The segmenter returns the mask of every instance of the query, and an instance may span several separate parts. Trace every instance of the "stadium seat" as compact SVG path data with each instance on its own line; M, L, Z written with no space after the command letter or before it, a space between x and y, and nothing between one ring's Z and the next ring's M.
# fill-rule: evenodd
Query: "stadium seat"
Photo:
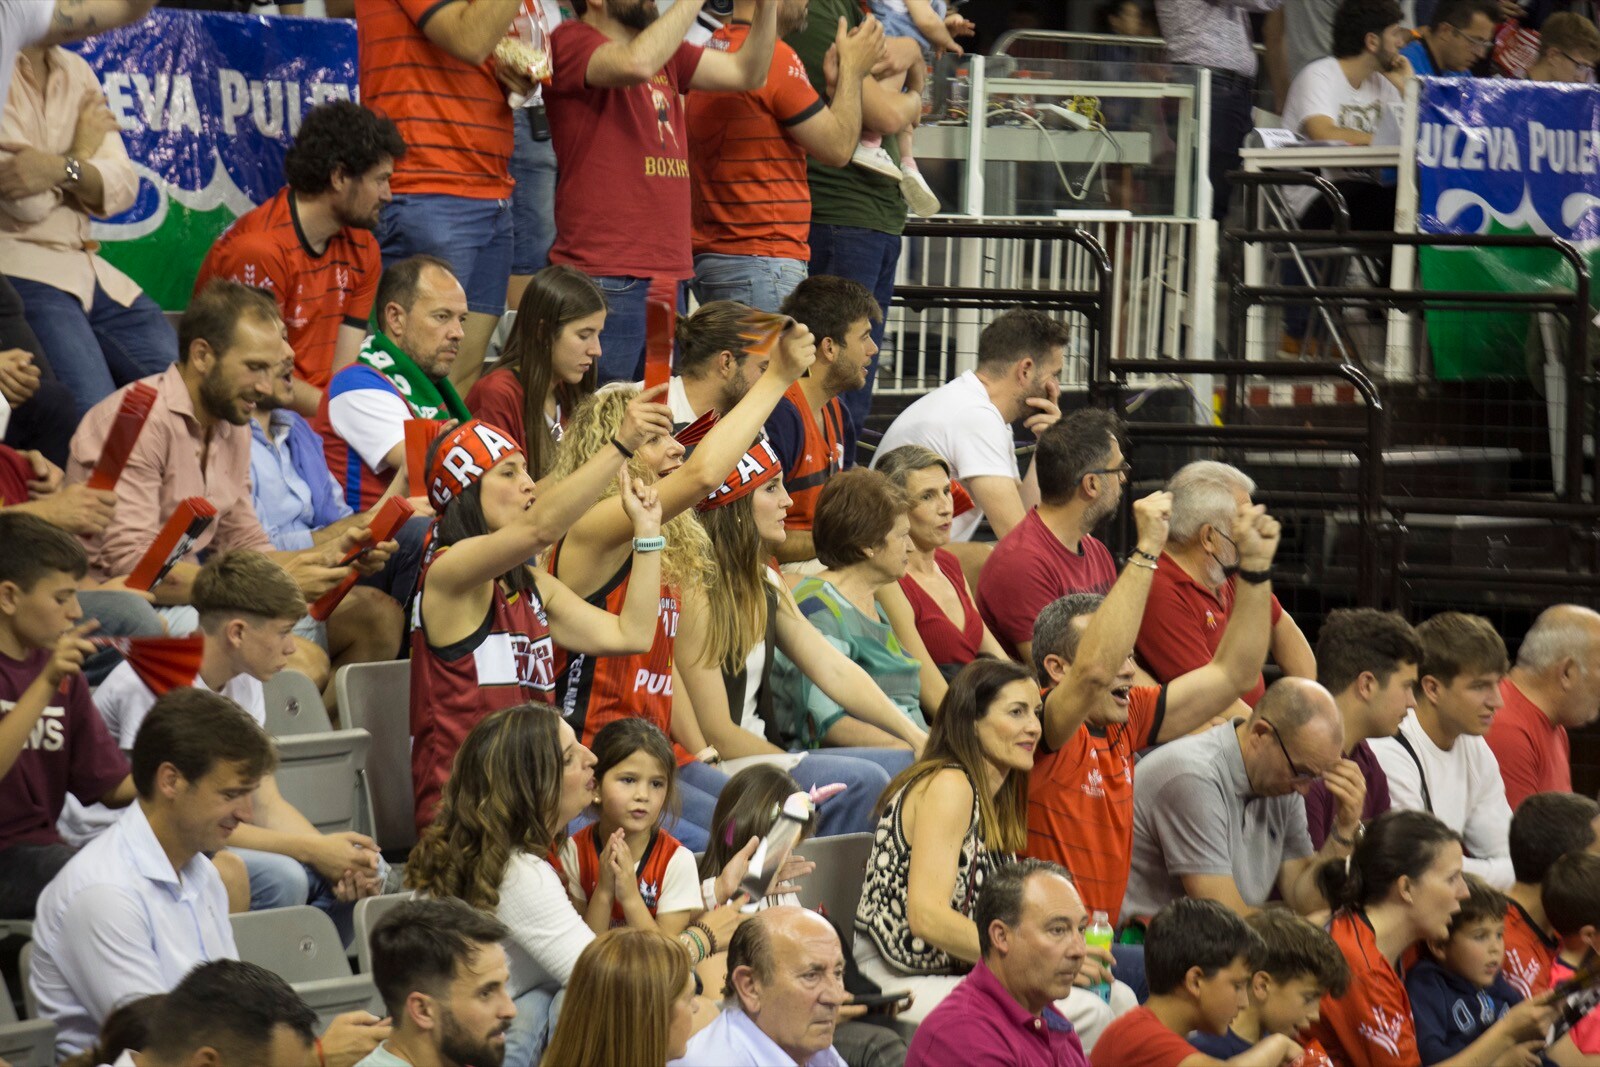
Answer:
M388 911L397 905L412 899L413 893L405 892L364 898L356 902L353 915L358 972L371 974L370 932Z
M351 727L366 730L373 738L368 761L373 770L369 776L376 840L382 850L406 850L416 843L414 797L410 768L409 698L409 662L403 661L349 665L336 672L335 683L341 715Z
M39 1006L30 981L33 944L30 940L22 948L18 959L19 981L22 987L24 1004L24 1019L39 1019Z
M319 1016L319 1028L325 1028L338 1014L356 1010L383 1012L370 976L353 974L340 937L331 919L320 909L304 905L230 915L239 958L266 968L284 978Z
M845 951L850 951L853 939L854 917L863 886L865 868L871 852L874 834L855 833L823 838L814 838L803 843L796 851L816 865L816 870L799 881L799 898L804 907L825 912L838 926L842 933Z
M55 1064L54 1047L56 1032L54 1024L48 1021L35 1019L18 1021L11 994L0 976L0 1059L10 1063L14 1067L51 1067Z
M280 792L322 833L353 830L363 833L371 833L371 803L368 796L365 772L371 738L366 730L352 729L279 738L277 742L279 764L275 774Z
M327 732L333 729L331 721L317 688L311 680L296 670L286 669L280 671L264 685L266 712L265 729L274 737L280 737Z

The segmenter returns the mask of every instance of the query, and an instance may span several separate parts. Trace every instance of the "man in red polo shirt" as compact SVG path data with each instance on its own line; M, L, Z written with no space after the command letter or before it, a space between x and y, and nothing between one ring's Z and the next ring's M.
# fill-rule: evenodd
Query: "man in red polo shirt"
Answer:
M690 91L747 92L765 84L776 38L777 3L760 3L743 45L736 53L702 49L683 40L705 0L680 0L659 17L655 0L577 0L581 18L562 22L551 36L553 79L543 92L560 174L555 203L557 237L549 259L587 272L606 294L609 315L601 335L600 382L641 380L646 336L646 303L653 283L667 282L674 290L691 277L690 175L683 95Z
M1102 910L1116 923L1129 875L1132 853L1134 756L1139 751L1190 733L1228 710L1258 676L1268 644L1269 583L1246 583L1239 591L1237 619L1221 640L1215 659L1161 687L1136 685L1132 648L1154 582L1163 566L1135 553L1107 595L1072 594L1044 608L1036 622L1032 652L1041 683L1046 689L1043 742L1029 781L1028 855L1061 863L1069 869L1089 911ZM1257 506L1237 515L1230 531L1253 570L1267 571L1278 546L1279 524ZM1172 498L1162 491L1133 504L1139 551L1153 556L1165 539Z
M808 154L827 166L847 166L860 137L862 82L884 50L882 26L870 16L849 33L840 27L835 41L840 76L831 103L818 95L793 47L778 40L766 85L747 93L693 94L688 101L695 293L702 306L714 300L732 300L774 313L809 271L810 196L806 163ZM707 47L733 54L743 48L758 7L757 0L735 0L732 20L713 35ZM806 28L808 0L780 0L777 30L781 38Z
M1515 810L1526 797L1539 792L1572 790L1568 729L1589 725L1600 713L1600 613L1579 605L1557 604L1543 611L1519 647L1516 664L1500 684L1504 703L1485 738L1499 763L1509 805Z
M513 119L506 91L532 92L532 82L495 62L494 53L521 8L522 0L355 0L361 102L394 120L410 150L396 165L391 183L394 199L384 210L377 232L384 264L422 254L444 258L466 291L469 314L452 377L462 395L475 383L490 336L505 308L512 261L513 229L510 199L514 186L509 167L513 149Z
M390 177L407 148L393 122L355 103L335 100L308 112L283 164L288 185L271 199L237 219L208 252L196 280L196 294L218 276L269 290L277 301L295 354L294 408L304 416L312 417L332 375L355 361L364 337L381 270L378 243L373 232L390 197Z
M1173 498L1173 518L1135 647L1136 658L1159 682L1167 682L1212 660L1220 643L1234 605L1238 577L1248 581L1265 581L1265 575L1254 576L1236 542L1227 532L1235 516L1249 509L1255 482L1237 468L1216 461L1198 461L1181 468L1166 485ZM1271 604L1271 658L1287 676L1316 678L1315 657L1302 631L1273 597ZM1246 715L1264 693L1265 682L1260 676L1244 695L1236 714Z

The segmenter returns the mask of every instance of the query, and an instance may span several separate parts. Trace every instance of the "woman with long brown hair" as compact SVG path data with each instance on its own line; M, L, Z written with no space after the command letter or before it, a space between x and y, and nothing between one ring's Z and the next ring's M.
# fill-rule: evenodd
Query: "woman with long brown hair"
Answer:
M537 481L552 469L558 441L580 401L595 390L600 334L607 316L604 295L588 276L569 266L548 266L533 276L518 305L517 314L498 366L479 379L465 398L468 409L478 418L503 428L527 454L530 473Z
M560 843L567 825L581 813L595 793L595 760L552 706L530 703L494 712L475 727L461 745L434 819L408 857L406 884L424 895L457 898L476 908L491 912L512 931L506 947L511 977L509 989L520 1015L507 1037L507 1067L536 1061L551 998L570 981L578 956L596 937L569 901L562 878L547 860ZM701 958L700 948L725 946L740 918L736 904L703 914L678 940L687 964Z
M617 928L600 935L580 954L568 986L568 1003L582 1007L563 1012L542 1062L545 1067L616 1067L620 1065L664 1067L668 1061L684 1056L690 1035L709 1020L715 1009L703 1011L686 954L667 937L652 930Z

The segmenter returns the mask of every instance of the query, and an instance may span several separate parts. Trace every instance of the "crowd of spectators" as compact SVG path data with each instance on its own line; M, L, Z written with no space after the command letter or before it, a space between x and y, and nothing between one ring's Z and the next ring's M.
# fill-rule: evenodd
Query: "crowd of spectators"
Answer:
M910 153L926 60L974 28L939 0L734 0L694 44L704 1L354 0L362 97L308 110L285 160L285 188L235 222L210 250L176 324L97 252L88 225L130 203L138 178L87 63L60 44L145 16L153 0L0 0L0 391L9 415L0 478L0 920L31 922L30 992L72 1063L352 1065L1099 1065L1595 1063L1600 1014L1551 990L1590 967L1600 912L1600 807L1572 793L1570 731L1600 715L1600 612L1560 603L1539 615L1514 656L1487 618L1342 609L1300 626L1271 592L1280 531L1246 471L1211 459L1142 474L1164 488L1126 500L1138 431L1095 407L1061 413L1067 330L1037 309L1000 312L981 330L975 368L906 407L865 464L856 462L906 218L932 197ZM1156 2L1174 58L1213 67L1213 179L1232 168L1256 72L1248 12L1299 41L1329 35L1286 86L1286 122L1309 137L1358 141L1410 71L1467 72L1486 56L1505 4L1441 0L1409 45L1393 0ZM264 688L286 669L308 677L337 721L340 668L409 659L408 760L367 770L408 780L417 845L387 854L364 832L320 832L279 785ZM230 913L312 904L353 948L357 902L407 892L365 936L381 1011L317 1018L282 979L239 959ZM1593 22L1551 13L1532 78L1575 79L1600 56ZM161 685L96 637L187 637L200 648L189 684ZM196 496L217 512L149 592L128 583L167 521ZM155 398L113 490L89 485L132 390ZM644 387L651 299L686 310L668 383ZM501 46L522 19L550 27L544 84ZM805 839L871 834L860 870L805 860ZM798 906L807 878L860 888L854 914L824 915ZM1095 534L1117 512L1131 519L1132 548L1121 562ZM377 516L401 500L413 517L378 541ZM801 822L800 844L767 853L785 820ZM1023 472L1012 431L1018 423L1037 444Z

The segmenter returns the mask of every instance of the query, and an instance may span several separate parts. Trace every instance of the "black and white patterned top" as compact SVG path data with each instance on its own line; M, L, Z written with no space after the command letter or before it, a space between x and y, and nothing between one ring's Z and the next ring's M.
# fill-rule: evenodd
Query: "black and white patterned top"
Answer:
M894 796L879 820L855 920L857 935L869 937L886 964L906 974L947 975L964 973L971 967L912 934L907 910L910 852L901 814L908 791L921 782L918 778ZM951 897L951 908L971 919L978 895L989 872L1016 860L1014 854L990 852L983 843L977 793L974 787L972 813L962 841L956 878Z

